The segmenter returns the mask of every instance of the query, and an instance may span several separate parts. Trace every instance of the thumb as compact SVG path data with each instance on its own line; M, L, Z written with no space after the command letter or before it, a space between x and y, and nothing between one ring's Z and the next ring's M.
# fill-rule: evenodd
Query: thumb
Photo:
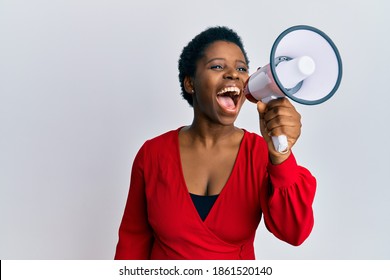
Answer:
M264 118L265 113L267 105L267 104L264 103L260 101L258 101L257 104L257 108L259 115L260 129L261 133L266 140L269 140L268 129L267 131L266 124Z
M257 109L259 113L261 116L262 117L264 115L266 108L267 105L264 103L260 101L258 101L257 104Z

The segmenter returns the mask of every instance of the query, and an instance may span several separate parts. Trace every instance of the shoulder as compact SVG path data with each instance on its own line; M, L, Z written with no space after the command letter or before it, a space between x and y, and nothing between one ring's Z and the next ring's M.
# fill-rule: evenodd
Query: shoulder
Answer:
M175 129L177 130L172 130L145 141L138 151L135 157L134 162L135 165L142 165L160 162L162 158L165 159L169 157L172 157L177 154L175 152L177 148L178 138L178 131L181 129Z
M153 154L165 152L171 152L177 145L178 139L178 135L180 128L178 129L172 130L159 135L150 139L146 140L140 149L140 152L147 154L151 153Z
M246 131L244 128L244 136L243 140L245 144L250 146L253 147L255 146L259 148L263 148L267 149L267 145L263 137L254 132Z
M152 138L147 140L144 145L149 145L153 146L170 143L177 141L178 134L180 129L174 129L176 130L171 130L169 131Z

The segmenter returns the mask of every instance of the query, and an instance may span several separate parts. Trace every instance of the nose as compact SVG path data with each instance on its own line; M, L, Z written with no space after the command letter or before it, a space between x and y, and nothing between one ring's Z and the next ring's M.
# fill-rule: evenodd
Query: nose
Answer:
M228 68L224 74L224 79L237 80L239 79L238 71L237 70L232 68Z

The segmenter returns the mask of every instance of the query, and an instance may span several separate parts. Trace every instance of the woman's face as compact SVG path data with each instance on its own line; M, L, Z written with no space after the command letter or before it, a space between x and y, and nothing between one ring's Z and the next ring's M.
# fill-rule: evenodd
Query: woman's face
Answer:
M192 80L194 91L193 96L195 113L199 114L214 122L226 125L230 125L234 123L245 99L243 92L244 83L248 78L248 67L246 63L245 58L241 50L236 44L223 41L216 41L207 48L203 57L197 62L195 75Z

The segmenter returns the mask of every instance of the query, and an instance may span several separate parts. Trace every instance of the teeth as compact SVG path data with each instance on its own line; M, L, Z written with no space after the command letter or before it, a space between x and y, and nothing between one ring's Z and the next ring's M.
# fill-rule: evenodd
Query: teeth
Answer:
M226 93L227 92L233 92L233 95L236 96L240 94L240 89L237 87L227 87L223 89L217 93L217 95L221 95Z

